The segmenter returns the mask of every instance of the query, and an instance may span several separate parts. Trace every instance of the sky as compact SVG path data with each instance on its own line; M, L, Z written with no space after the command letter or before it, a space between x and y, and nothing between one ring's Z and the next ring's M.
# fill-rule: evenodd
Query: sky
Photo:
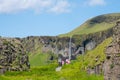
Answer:
M115 13L119 13L120 11L120 0L0 0L0 36L7 37L18 37L37 36L55 36L61 34L67 33L73 30L82 24L87 20L91 18L102 14Z

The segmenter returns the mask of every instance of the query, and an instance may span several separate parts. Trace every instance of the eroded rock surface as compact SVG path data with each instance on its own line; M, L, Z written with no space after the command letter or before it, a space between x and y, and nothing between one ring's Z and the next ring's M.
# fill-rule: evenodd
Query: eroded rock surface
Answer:
M120 20L113 29L114 34L113 35L113 42L107 47L106 52L107 57L105 58L107 58L104 64L104 79L107 80L120 80Z
M28 57L25 51L24 50L24 49L19 40L13 39L4 38L0 38L0 73L2 74L7 71L21 71L28 70L30 66L29 63Z

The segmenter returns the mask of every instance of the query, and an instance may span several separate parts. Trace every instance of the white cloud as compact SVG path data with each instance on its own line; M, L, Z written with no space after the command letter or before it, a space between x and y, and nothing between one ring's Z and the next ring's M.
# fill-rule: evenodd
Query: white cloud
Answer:
M58 0L60 1L56 3L49 11L50 12L61 13L65 12L69 12L70 10L69 9L70 5L67 1L63 0Z
M13 13L22 11L27 10L31 10L43 12L49 12L47 11L51 12L60 13L68 12L69 11L70 3L66 0L0 0L0 13Z
M105 0L88 0L89 1L85 2L85 5L94 6L102 6L106 4Z

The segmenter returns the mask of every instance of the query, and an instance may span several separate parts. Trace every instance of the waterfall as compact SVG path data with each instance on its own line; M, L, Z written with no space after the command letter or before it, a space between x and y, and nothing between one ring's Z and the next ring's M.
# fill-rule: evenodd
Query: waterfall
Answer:
M71 50L72 44L72 37L70 37L69 46L69 60L71 60L71 56L72 52Z
M57 43L57 38L56 36L55 48L55 53L58 54L58 50Z

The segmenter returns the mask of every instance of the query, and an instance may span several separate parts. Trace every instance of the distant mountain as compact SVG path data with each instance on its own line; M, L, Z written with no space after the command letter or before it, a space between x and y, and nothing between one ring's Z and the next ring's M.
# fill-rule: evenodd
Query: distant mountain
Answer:
M68 36L82 34L87 34L97 32L103 31L108 29L114 26L116 22L120 20L120 13L112 13L110 14L106 14L97 16L88 20L77 28L70 32L65 34L61 34L60 36Z

